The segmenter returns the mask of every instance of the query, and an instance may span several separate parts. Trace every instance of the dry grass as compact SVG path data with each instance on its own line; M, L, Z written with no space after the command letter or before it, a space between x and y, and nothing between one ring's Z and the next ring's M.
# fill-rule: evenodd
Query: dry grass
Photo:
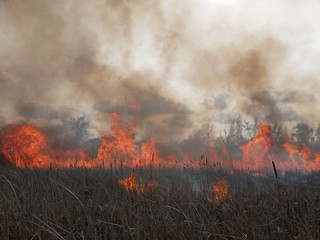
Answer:
M141 194L129 193L119 186L116 175L110 171L77 169L73 170L34 170L0 169L0 239L319 239L320 233L320 191L317 178L308 183L287 183L274 179L263 180L243 174L224 176L230 183L231 191L228 199L220 203L212 203L208 201L209 189L203 188L197 191L181 177L166 171L159 172L159 187L151 192Z

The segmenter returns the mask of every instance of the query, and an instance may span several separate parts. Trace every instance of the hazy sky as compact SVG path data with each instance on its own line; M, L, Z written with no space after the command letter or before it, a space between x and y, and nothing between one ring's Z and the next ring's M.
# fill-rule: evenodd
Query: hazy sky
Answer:
M205 117L216 123L226 123L238 113L263 121L282 121L286 122L305 120L317 123L320 118L319 104L320 48L320 0L186 0L180 1L125 0L64 1L34 0L7 0L0 2L0 122L30 121L35 122L53 122L68 114L78 117L84 115L91 119L94 127L102 126L109 112L116 111L138 120L153 132L161 134L159 129L173 128L172 134L180 134Z

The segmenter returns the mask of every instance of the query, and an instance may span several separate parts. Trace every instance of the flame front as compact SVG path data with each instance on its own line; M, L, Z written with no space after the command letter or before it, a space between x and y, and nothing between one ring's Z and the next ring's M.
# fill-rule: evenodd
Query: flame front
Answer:
M31 125L10 125L1 130L0 135L0 151L10 163L17 167L23 168L27 167L36 168L45 168L54 167L61 168L84 167L88 168L107 167L131 167L129 168L139 167L144 168L152 166L157 166L160 162L159 152L156 146L155 140L151 139L142 144L140 152L136 142L132 137L132 129L128 128L121 128L118 115L114 113L111 117L113 125L113 134L103 134L101 137L101 144L98 150L97 157L93 158L87 154L86 149L73 149L67 150L51 148L48 143L47 136L39 129Z
M222 144L219 146L209 148L205 154L198 160L191 156L188 152L184 153L184 157L180 159L170 153L165 156L161 155L157 147L157 140L153 138L147 140L139 145L132 136L134 128L126 127L122 127L119 122L119 115L114 112L111 116L113 133L101 134L101 143L97 151L97 157L90 156L84 148L72 149L66 150L59 148L53 148L49 145L47 136L39 129L29 124L9 125L0 130L0 152L12 165L22 168L47 168L51 167L64 168L84 167L89 168L145 168L154 167L175 168L183 168L188 167L192 168L213 167L219 166L228 169L268 171L272 171L272 161L274 162L277 169L284 172L294 170L302 170L307 172L320 170L320 152L312 152L306 144L299 144L291 140L287 141L275 146L272 135L272 129L268 124L264 123L260 124L256 135L244 145L237 147L243 151L241 155L235 155L227 149L226 145Z

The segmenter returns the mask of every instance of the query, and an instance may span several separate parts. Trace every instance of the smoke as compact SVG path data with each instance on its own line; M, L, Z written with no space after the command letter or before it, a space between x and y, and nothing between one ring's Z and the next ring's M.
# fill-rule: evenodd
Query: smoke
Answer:
M22 107L20 110L20 115L25 118L32 119L41 119L48 120L57 119L58 117L58 112L50 106L45 105L38 103L29 103L27 104L22 106Z
M125 98L123 102L113 104L106 101L100 101L95 104L95 110L108 113L114 112L118 112L124 114L134 115L140 118L144 118L149 117L156 115L172 114L181 115L186 115L190 113L190 111L185 105L176 102L159 94L155 88L143 89L132 86L131 87L128 83L127 87L130 91L130 95Z
M309 94L297 91L298 90L293 90L285 92L284 92L280 94L280 98L279 100L284 103L302 103L302 104L306 103L310 103L316 101L316 97L312 94Z
M265 90L263 91L256 92L249 96L247 101L243 102L241 106L243 111L249 115L254 117L256 120L261 121L272 122L274 123L279 121L281 122L294 121L298 121L302 119L298 114L293 108L286 106L282 106L281 99L271 92Z
M0 127L4 126L5 122L5 118L2 116L0 116Z
M137 133L142 138L155 134L161 139L186 138L199 123L201 118L208 116L214 121L222 124L230 122L230 116L236 113L264 121L296 121L302 119L313 121L319 118L318 99L320 71L316 63L320 60L320 39L319 16L320 4L316 0L311 0L306 4L299 1L233 1L167 1L129 1L101 0L89 1L9 0L0 2L0 101L2 106L0 114L8 122L28 121L33 122L46 121L50 123L48 127L63 126L62 116L67 115L74 119L84 116L91 122L90 126L99 132L106 126L106 114L115 111L141 124Z
M228 106L228 99L230 96L226 93L221 93L216 96L214 96L210 98L204 100L201 104L207 109L216 109L214 108L221 110L226 109Z

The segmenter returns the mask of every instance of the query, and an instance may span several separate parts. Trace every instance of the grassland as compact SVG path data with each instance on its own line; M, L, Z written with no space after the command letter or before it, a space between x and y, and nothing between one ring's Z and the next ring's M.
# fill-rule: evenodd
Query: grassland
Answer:
M227 174L220 170L192 170L188 169L141 171L136 171L142 183L152 178L158 182L158 187L144 193L127 192L118 182L119 178L128 176L130 170L104 170L100 169L92 170L81 169L63 170L37 170L2 168L0 172L0 239L320 239L320 180L319 175L315 173L307 175L296 173L277 179L266 176L255 176L245 173L239 173ZM222 178L227 180L230 184L229 197L221 202L210 202L210 187L213 182Z

